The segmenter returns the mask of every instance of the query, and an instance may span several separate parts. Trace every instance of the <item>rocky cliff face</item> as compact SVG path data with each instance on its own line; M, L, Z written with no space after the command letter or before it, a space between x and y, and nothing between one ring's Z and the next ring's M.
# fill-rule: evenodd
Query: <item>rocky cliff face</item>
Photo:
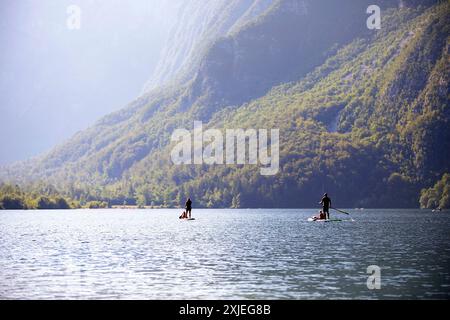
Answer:
M145 92L174 80L181 82L191 78L209 47L216 39L227 35L263 13L276 1L274 0L217 0L213 1L195 0L180 2L174 9L176 13L176 17L170 26L169 37L162 52L161 59L152 76L146 84L144 88Z
M239 32L217 40L211 47L202 60L193 85L194 90L197 96L207 92L210 96L202 103L207 104L210 109L212 104L219 102L219 106L240 104L263 94L274 85L299 79L314 68L322 63L332 54L333 50L357 36L367 32L364 13L367 6L365 1L345 1L340 3L338 11L332 1L302 1L290 0L277 2L266 14L240 30Z
M175 80L179 83L191 79L196 72L204 56L214 42L221 38L237 33L247 24L253 22L270 11L274 6L278 6L281 12L288 13L294 16L302 16L314 15L314 10L323 10L324 14L320 19L315 20L316 24L329 23L333 21L327 21L326 10L331 9L336 13L342 13L341 17L334 21L338 22L334 31L338 33L352 31L350 25L345 28L338 24L353 20L354 16L358 16L371 4L376 4L385 9L392 7L402 7L422 5L432 5L437 0L380 0L375 2L363 0L359 1L347 0L341 1L337 4L327 0L312 1L306 0L283 1L279 0L216 0L212 1L198 0L183 1L175 0L166 5L166 9L173 11L174 20L166 23L170 34L162 51L160 60L152 75L144 87L143 92L144 93ZM297 30L291 28L290 32Z
M335 52L336 48L356 37L369 34L365 22L367 18L366 9L374 1L362 0L348 0L337 2L330 0L313 1L309 0L236 0L232 1L211 1L206 4L202 1L191 1L180 6L179 13L179 20L173 25L169 39L161 60L153 76L146 86L146 92L158 85L170 84L179 86L191 80L188 96L183 99L183 109L198 102L213 111L226 105L237 105L263 94L274 85L299 79ZM416 6L415 1L381 0L376 3L384 9L402 6ZM202 116L207 118L212 112L205 112ZM432 1L422 1L426 4Z

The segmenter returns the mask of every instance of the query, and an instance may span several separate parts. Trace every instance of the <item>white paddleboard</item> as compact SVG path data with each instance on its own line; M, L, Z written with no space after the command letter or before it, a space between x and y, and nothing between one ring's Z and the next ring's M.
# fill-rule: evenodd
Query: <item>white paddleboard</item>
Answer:
M338 219L316 219L316 220L312 218L308 218L307 220L311 222L340 222L344 220Z

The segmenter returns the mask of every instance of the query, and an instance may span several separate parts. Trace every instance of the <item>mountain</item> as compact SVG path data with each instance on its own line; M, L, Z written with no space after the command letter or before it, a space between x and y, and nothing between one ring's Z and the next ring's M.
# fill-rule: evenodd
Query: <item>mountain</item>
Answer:
M189 195L197 206L218 207L314 207L324 190L333 196L335 206L380 207L417 207L421 189L435 184L449 169L449 71L449 3L430 1L377 1L382 10L381 30L368 30L366 9L373 1L307 1L281 0L270 3L254 1L216 2L217 15L204 21L223 21L225 15L233 17L208 36L206 26L198 38L198 44L181 44L176 56L178 67L172 68L169 62L160 70L170 70L171 77L165 85L153 88L120 111L105 117L47 154L2 169L2 180L16 182L31 189L45 181L77 201L106 200L113 204L168 205L178 206ZM259 167L251 165L174 165L170 157L172 149L171 134L178 128L192 129L195 121L202 121L204 128L228 128L279 129L280 166L277 175L261 176ZM234 5L226 15L218 7L227 3ZM256 14L249 14L249 8L262 3ZM187 48L195 53L181 55ZM195 29L182 31L192 35Z

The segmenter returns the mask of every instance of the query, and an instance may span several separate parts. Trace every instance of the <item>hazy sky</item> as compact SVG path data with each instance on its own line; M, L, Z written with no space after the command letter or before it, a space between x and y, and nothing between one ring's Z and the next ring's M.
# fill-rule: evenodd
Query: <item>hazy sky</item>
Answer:
M0 5L0 39L2 46L0 53L0 165L27 158L47 150L66 139L76 132L92 124L101 116L122 107L140 94L144 84L148 79L158 59L169 26L172 21L176 0L136 0L130 1L108 0L1 0ZM68 29L68 19L74 16L66 11L70 5L76 5L81 11L80 29Z

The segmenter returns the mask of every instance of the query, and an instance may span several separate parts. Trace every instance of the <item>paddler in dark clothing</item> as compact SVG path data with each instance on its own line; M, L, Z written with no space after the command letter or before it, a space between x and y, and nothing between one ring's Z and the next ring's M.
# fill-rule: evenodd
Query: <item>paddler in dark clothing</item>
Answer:
M188 198L185 204L186 211L186 215L188 215L189 219L191 218L192 202L190 198Z
M320 205L321 203L323 208L322 210L326 215L327 219L329 219L329 209L331 205L331 200L328 196L327 193L325 193L322 199L319 203Z

